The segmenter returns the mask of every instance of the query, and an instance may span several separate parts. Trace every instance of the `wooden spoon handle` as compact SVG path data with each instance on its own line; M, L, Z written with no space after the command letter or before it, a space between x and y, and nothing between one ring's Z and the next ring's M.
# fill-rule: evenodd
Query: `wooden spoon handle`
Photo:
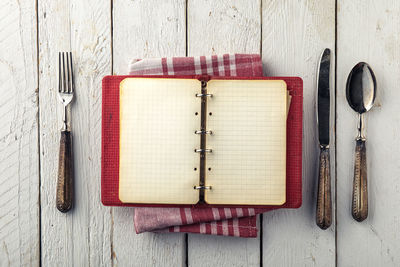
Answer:
M366 219L368 215L368 201L367 178L366 150L365 140L361 139L356 140L355 158L354 177L353 184L352 207L352 215L354 219L360 222Z
M58 180L57 182L56 205L58 210L62 212L67 212L72 208L73 196L73 176L72 139L70 131L61 131L59 158Z
M316 223L320 228L324 230L330 227L332 220L332 212L331 189L330 162L329 148L322 147L320 151L320 160L319 169L318 188L317 205L316 216Z

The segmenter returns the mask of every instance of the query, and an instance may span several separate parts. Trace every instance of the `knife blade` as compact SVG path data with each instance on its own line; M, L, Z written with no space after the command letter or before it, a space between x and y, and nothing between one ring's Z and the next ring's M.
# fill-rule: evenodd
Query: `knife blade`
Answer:
M321 56L318 72L317 89L318 87L317 108L317 113L319 141L320 145L325 146L329 146L329 135L330 113L330 60L331 56L330 49L326 48L323 52Z
M324 230L330 227L332 220L331 182L330 171L329 137L330 131L330 76L331 54L330 49L326 48L322 53L319 64L317 78L317 115L318 133L320 150L319 169L317 202L316 219L316 223L320 228Z

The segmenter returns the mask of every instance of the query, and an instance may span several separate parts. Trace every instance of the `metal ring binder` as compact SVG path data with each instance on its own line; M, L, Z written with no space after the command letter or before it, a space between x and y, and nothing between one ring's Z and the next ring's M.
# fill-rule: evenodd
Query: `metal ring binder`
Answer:
M196 129L195 134L212 134L212 131L210 130L197 130Z
M204 152L212 153L212 149L195 149L195 152L199 153Z
M197 190L210 190L213 188L210 186L194 186L194 189Z
M207 97L212 97L213 95L207 92L207 83L204 79L201 83L201 92L194 95L200 98L201 102L201 109L200 130L195 130L195 134L200 134L200 148L194 149L194 152L199 153L200 158L200 162L199 169L200 169L199 176L199 184L194 186L194 190L199 190L199 203L205 203L205 190L210 190L212 186L206 186L205 170L206 164L206 152L211 153L213 149L207 149L206 140L206 134L212 134L212 131L208 130L206 126L207 112L207 101L208 101Z
M206 96L213 97L213 94L205 93L199 93L201 94L196 94L196 97L201 97Z

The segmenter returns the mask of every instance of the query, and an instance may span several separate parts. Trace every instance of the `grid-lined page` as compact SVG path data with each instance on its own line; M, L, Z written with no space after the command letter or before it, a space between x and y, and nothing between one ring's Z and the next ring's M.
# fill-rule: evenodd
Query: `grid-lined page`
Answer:
M279 205L285 203L286 193L286 133L287 99L286 82L278 80L211 80L207 86L208 92L213 94L213 98L208 98L207 107L207 129L212 130L213 134L207 136L207 147L212 149L212 153L207 154L206 184L212 186L211 190L206 190L206 200L208 204Z
M119 199L125 203L152 203L175 204L194 204L198 202L198 191L192 188L199 183L199 156L193 151L200 146L199 136L193 133L200 127L200 100L194 95L200 92L202 86L198 80L188 79L140 78L127 78L121 82L120 89L120 155L119 178Z

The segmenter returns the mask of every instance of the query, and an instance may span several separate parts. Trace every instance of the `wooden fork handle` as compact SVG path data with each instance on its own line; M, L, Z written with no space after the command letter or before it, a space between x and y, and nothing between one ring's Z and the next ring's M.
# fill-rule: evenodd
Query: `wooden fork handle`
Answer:
M73 198L73 168L72 137L70 131L61 131L59 158L58 180L57 182L56 205L58 210L64 213L68 211L72 208Z
M355 156L354 177L353 184L352 207L352 215L354 219L360 222L366 219L368 215L368 201L367 178L366 150L365 140L361 139L357 139L356 142Z
M320 151L319 171L318 184L317 209L316 207L316 223L320 228L324 230L330 227L332 220L332 212L331 189L330 162L329 147L322 147Z

